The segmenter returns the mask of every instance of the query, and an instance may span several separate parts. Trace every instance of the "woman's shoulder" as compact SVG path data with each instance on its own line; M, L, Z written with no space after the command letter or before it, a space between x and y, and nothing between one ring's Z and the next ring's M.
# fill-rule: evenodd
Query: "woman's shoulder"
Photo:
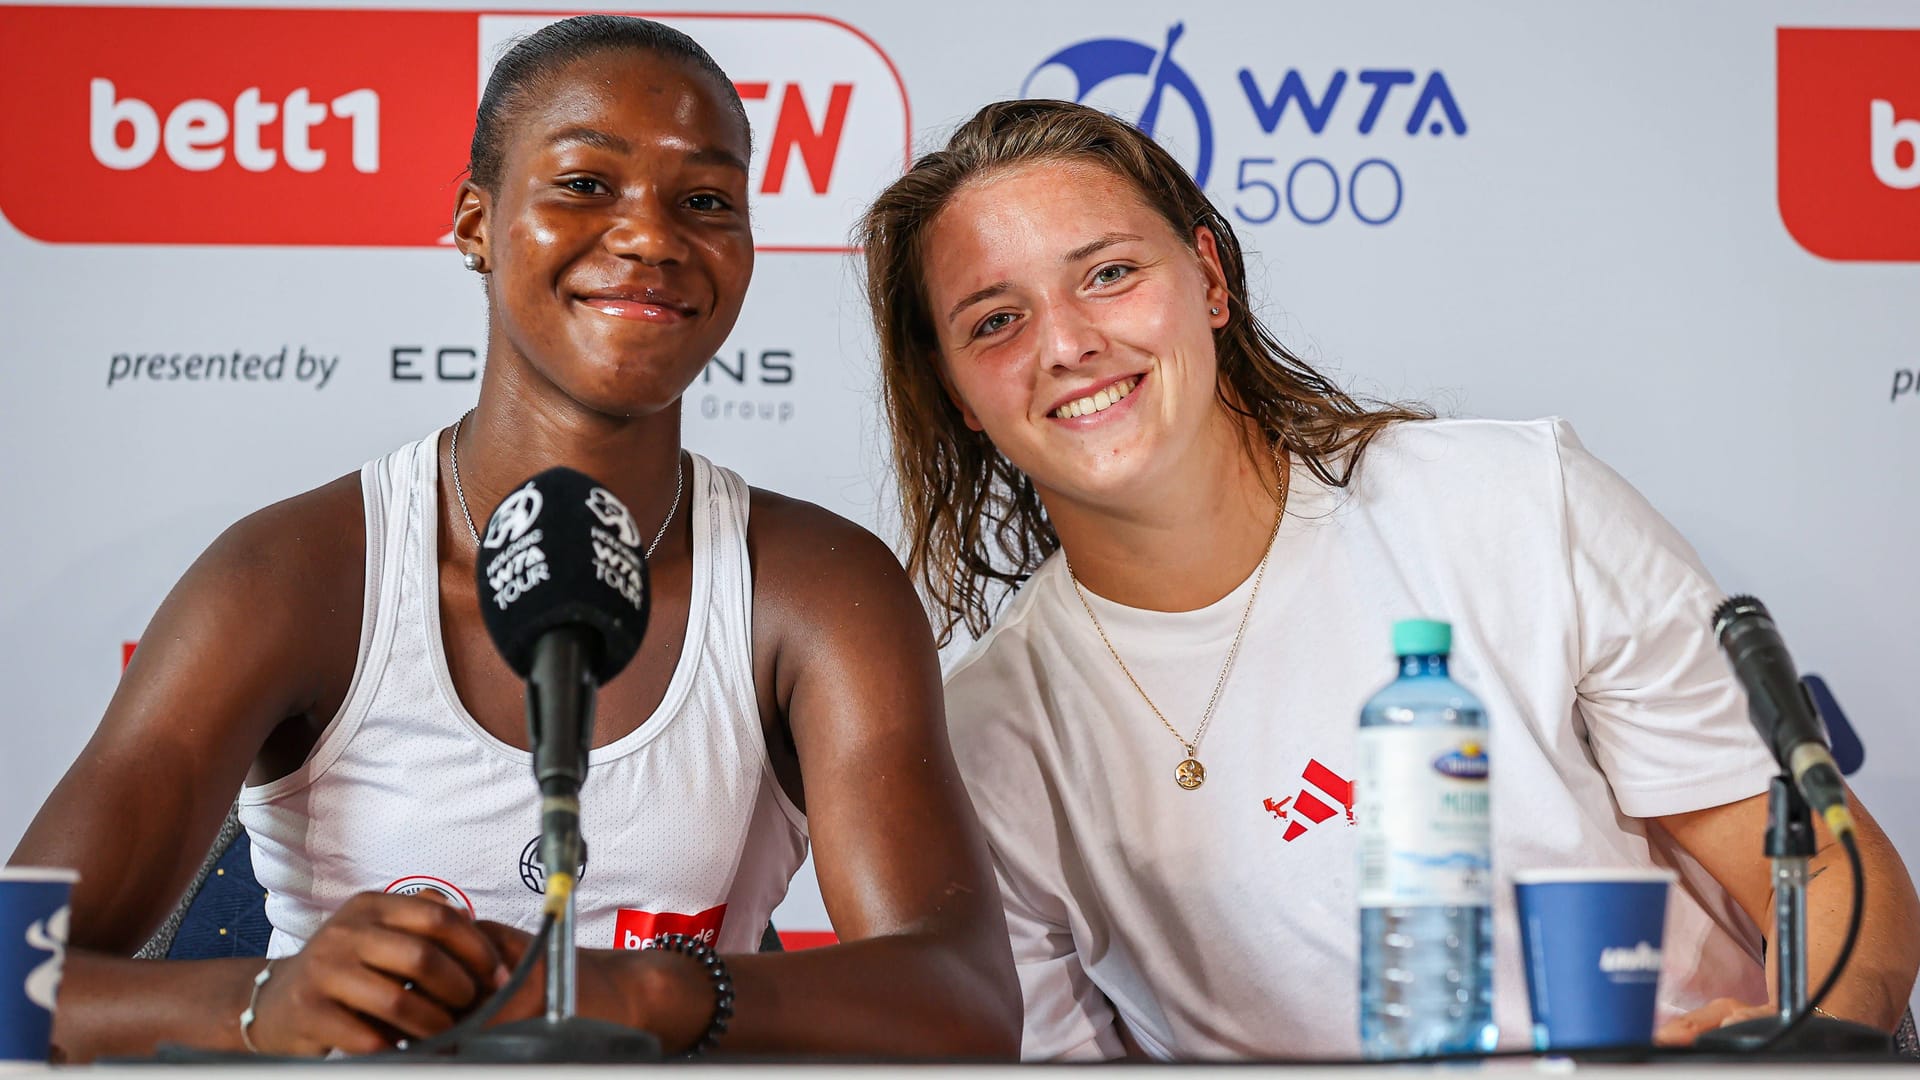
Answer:
M757 575L765 568L787 571L806 570L829 577L839 577L847 573L874 574L904 577L904 571L891 549L869 529L818 504L754 486L749 491L748 540Z
M349 475L253 512L233 524L208 546L176 584L153 617L110 709L139 709L183 692L196 698L208 731L244 732L246 738L264 738L273 725L316 702L331 702L343 693L357 655L365 597L363 513L358 475Z
M1006 706L1012 699L1026 700L1011 688L1040 686L1049 665L1067 661L1060 651L1062 638L1052 618L1064 594L1063 563L1057 554L1046 559L1007 601L984 633L964 650L945 672L950 727L969 736L1019 735L1028 722Z
M953 680L976 668L996 669L1011 665L1031 665L1043 662L1036 652L1037 645L1049 639L1046 625L1053 610L1065 595L1064 562L1056 551L1045 559L1005 600L987 628L960 656L948 671L948 679Z
M1513 496L1546 496L1560 486L1562 458L1581 447L1569 424L1559 417L1530 420L1442 419L1401 421L1387 426L1367 444L1351 472L1348 490L1337 497L1338 502L1356 501L1377 509L1423 502L1490 499L1510 503Z
M252 512L228 527L209 547L195 570L214 572L228 588L238 585L260 589L283 600L303 595L358 600L365 567L365 509L359 470Z
M785 628L823 634L857 621L865 631L877 627L896 634L922 635L931 654L931 629L899 559L886 543L864 526L813 503L760 488L750 488L747 543L757 624L770 614Z
M1471 418L1443 418L1400 421L1385 427L1367 448L1364 459L1384 458L1405 466L1424 464L1518 465L1530 466L1555 457L1559 443L1574 439L1570 423L1558 416L1527 420L1506 420Z

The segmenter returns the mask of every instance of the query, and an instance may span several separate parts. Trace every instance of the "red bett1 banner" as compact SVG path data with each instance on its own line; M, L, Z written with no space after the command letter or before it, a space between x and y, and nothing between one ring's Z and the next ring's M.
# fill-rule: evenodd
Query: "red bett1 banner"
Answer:
M1781 28L1777 34L1778 104L1778 200L1783 223L1803 248L1827 259L1853 261L1920 261L1920 30Z
M432 246L446 242L485 67L513 39L565 15L552 13L60 7L0 7L0 38L10 45L0 79L0 209L24 234L51 243ZM903 84L887 53L858 28L833 17L799 14L678 13L650 16L692 33L735 78L755 136L751 175L757 243L762 251L845 252L854 213L906 164L911 120Z
M462 13L0 7L0 38L10 42L8 63L0 66L0 157L12 164L0 174L0 209L21 232L48 242L235 244L432 245L447 233L476 101L479 56L476 18Z

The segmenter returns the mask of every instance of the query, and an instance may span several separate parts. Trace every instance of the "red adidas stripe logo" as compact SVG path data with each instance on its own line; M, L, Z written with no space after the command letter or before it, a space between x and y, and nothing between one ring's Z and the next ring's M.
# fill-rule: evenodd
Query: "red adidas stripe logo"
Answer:
M1353 782L1339 775L1316 759L1311 758L1301 777L1312 787L1304 787L1294 795L1276 801L1270 797L1263 800L1263 807L1277 819L1289 823L1283 839L1292 842L1307 832L1311 824L1320 824L1334 817L1339 811L1325 800L1330 799L1344 810L1346 822L1350 825L1355 824Z

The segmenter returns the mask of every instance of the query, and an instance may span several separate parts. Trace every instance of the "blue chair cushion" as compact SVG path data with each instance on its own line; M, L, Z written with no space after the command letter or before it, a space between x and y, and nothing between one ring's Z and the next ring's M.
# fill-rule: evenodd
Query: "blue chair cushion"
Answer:
M241 829L224 851L190 903L168 951L168 959L204 959L265 956L272 929L264 911L265 891L255 879L251 863L249 837Z

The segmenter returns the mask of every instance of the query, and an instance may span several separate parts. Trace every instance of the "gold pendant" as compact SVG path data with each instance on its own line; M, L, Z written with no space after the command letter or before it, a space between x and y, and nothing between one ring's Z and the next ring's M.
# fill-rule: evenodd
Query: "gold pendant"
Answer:
M1205 768L1197 759L1190 756L1177 765L1175 777L1176 782L1183 790L1194 790L1201 786L1205 779Z

